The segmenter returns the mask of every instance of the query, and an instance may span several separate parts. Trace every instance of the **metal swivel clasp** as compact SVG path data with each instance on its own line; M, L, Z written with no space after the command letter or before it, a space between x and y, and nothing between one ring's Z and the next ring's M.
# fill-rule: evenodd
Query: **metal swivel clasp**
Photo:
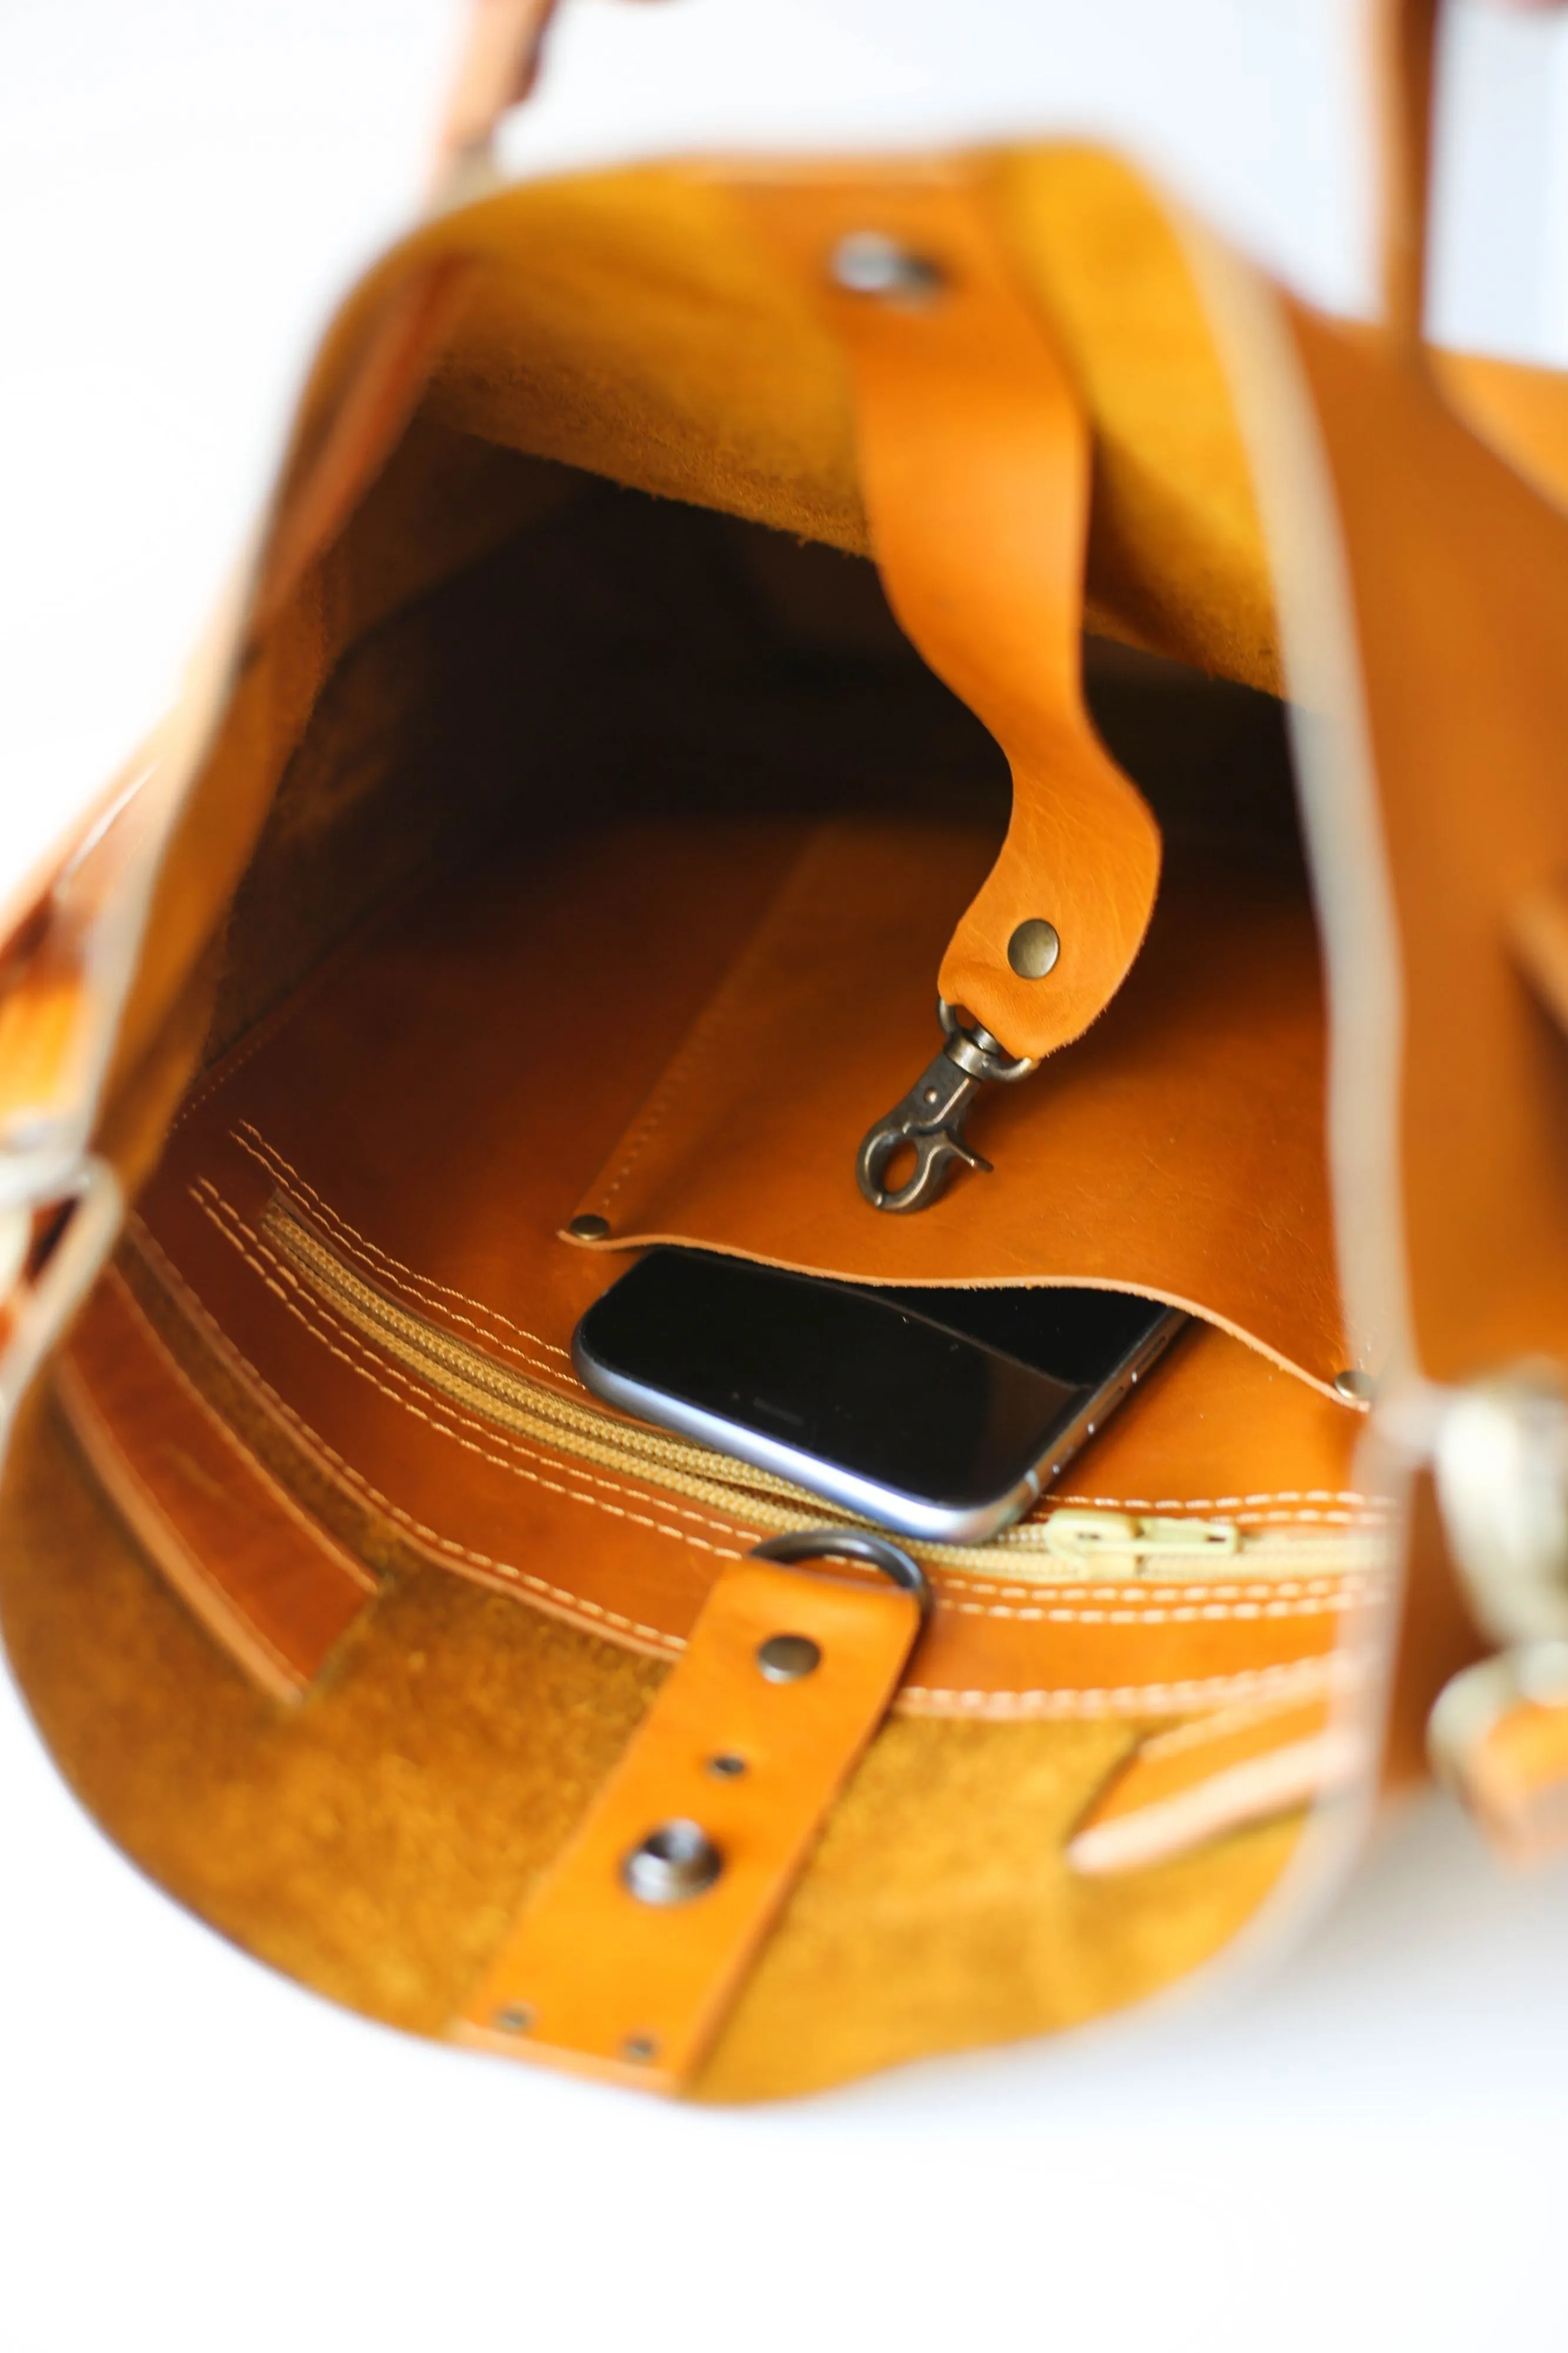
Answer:
M1033 1060L1010 1057L984 1027L962 1025L953 1008L939 995L936 1010L947 1041L909 1092L863 1138L857 1159L857 1178L865 1199L880 1211L903 1212L925 1208L941 1196L955 1164L989 1174L992 1165L963 1141L963 1126L972 1103L986 1081L1013 1082L1036 1069ZM881 1180L892 1161L906 1147L913 1148L914 1169L901 1185L888 1190Z

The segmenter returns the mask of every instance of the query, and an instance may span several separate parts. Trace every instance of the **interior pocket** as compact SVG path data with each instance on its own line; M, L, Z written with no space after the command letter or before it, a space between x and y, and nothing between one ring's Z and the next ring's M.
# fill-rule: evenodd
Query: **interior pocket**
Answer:
M776 896L574 1209L608 1226L602 1250L679 1241L864 1282L937 1284L1091 1284L1159 1296L1205 1317L1322 1388L1346 1361L1332 1260L1323 1140L1323 1011L1315 932L1304 889L1292 873L1247 872L1189 853L1171 860L1150 934L1132 973L1098 1025L1021 1084L984 1092L970 1135L995 1173L959 1177L935 1205L913 1216L879 1214L858 1194L853 1166L860 1134L910 1083L938 1046L931 980L955 920L981 885L995 844L983 828L858 819L819 824L794 853Z

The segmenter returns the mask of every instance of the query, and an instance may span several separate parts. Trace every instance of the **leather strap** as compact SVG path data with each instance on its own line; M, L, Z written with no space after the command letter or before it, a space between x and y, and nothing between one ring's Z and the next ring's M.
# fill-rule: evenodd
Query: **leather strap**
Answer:
M912 181L880 174L752 186L744 192L756 219L837 333L853 382L861 478L874 550L894 612L927 661L998 737L1014 772L1013 816L1000 858L956 930L939 972L942 996L967 1008L1015 1055L1038 1059L1080 1035L1107 1005L1137 954L1150 919L1160 870L1159 829L1140 794L1097 742L1081 701L1080 652L1090 447L1084 414L1042 321L1016 284L978 188L938 173ZM905 290L854 290L855 261L880 240L926 278ZM1057 961L1037 978L1014 968L1008 950L1020 925L1044 920L1060 937Z
M1414 358L1421 353L1426 292L1438 20L1438 0L1377 0L1373 20L1377 54L1381 126L1381 297L1384 323Z
M920 1627L918 1602L906 1591L748 1558L727 1569L713 1587L687 1646L613 1777L536 1894L451 2031L461 2042L562 2064L605 2078L669 2092L688 2084L711 2044L757 1951L803 1867L833 1801L885 1713ZM643 1901L636 1892L637 1850L665 1825L677 1851L699 1831L715 1851L717 1876L682 1901ZM782 1636L816 1647L818 1662L794 1680L772 1680L761 1651Z
M557 0L470 0L458 65L440 121L432 178L437 195L462 162L486 150L503 114L528 95L537 77L544 37Z

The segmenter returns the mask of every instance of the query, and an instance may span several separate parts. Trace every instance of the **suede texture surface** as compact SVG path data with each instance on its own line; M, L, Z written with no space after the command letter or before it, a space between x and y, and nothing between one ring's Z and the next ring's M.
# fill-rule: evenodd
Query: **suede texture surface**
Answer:
M148 1874L240 1947L328 1996L406 2030L438 2035L641 1717L664 1669L438 1570L397 1567L312 1694L294 1706L264 1696L224 1657L133 1545L91 1479L49 1398L31 1400L5 1486L0 1610L6 1645L42 1734L88 1810ZM1002 2042L1076 2023L1156 1991L1221 1950L1276 1884L1300 1834L1297 1816L1216 1841L1189 1858L1113 1881L1078 1880L1061 1859L1061 1837L1145 1726L1111 1722L1001 1726L901 1719L884 1727L847 1792L697 2087L700 2096L733 2101L805 2092L931 2052Z

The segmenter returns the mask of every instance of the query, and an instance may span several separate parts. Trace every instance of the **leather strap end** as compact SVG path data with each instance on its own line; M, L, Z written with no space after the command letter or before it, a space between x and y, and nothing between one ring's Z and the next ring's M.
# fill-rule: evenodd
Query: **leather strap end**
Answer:
M680 1658L610 1780L543 1881L450 2031L457 2041L664 2093L685 2090L702 2063L769 1929L804 1866L831 1805L886 1711L920 1629L920 1609L910 1593L749 1559L724 1572L712 1590Z

